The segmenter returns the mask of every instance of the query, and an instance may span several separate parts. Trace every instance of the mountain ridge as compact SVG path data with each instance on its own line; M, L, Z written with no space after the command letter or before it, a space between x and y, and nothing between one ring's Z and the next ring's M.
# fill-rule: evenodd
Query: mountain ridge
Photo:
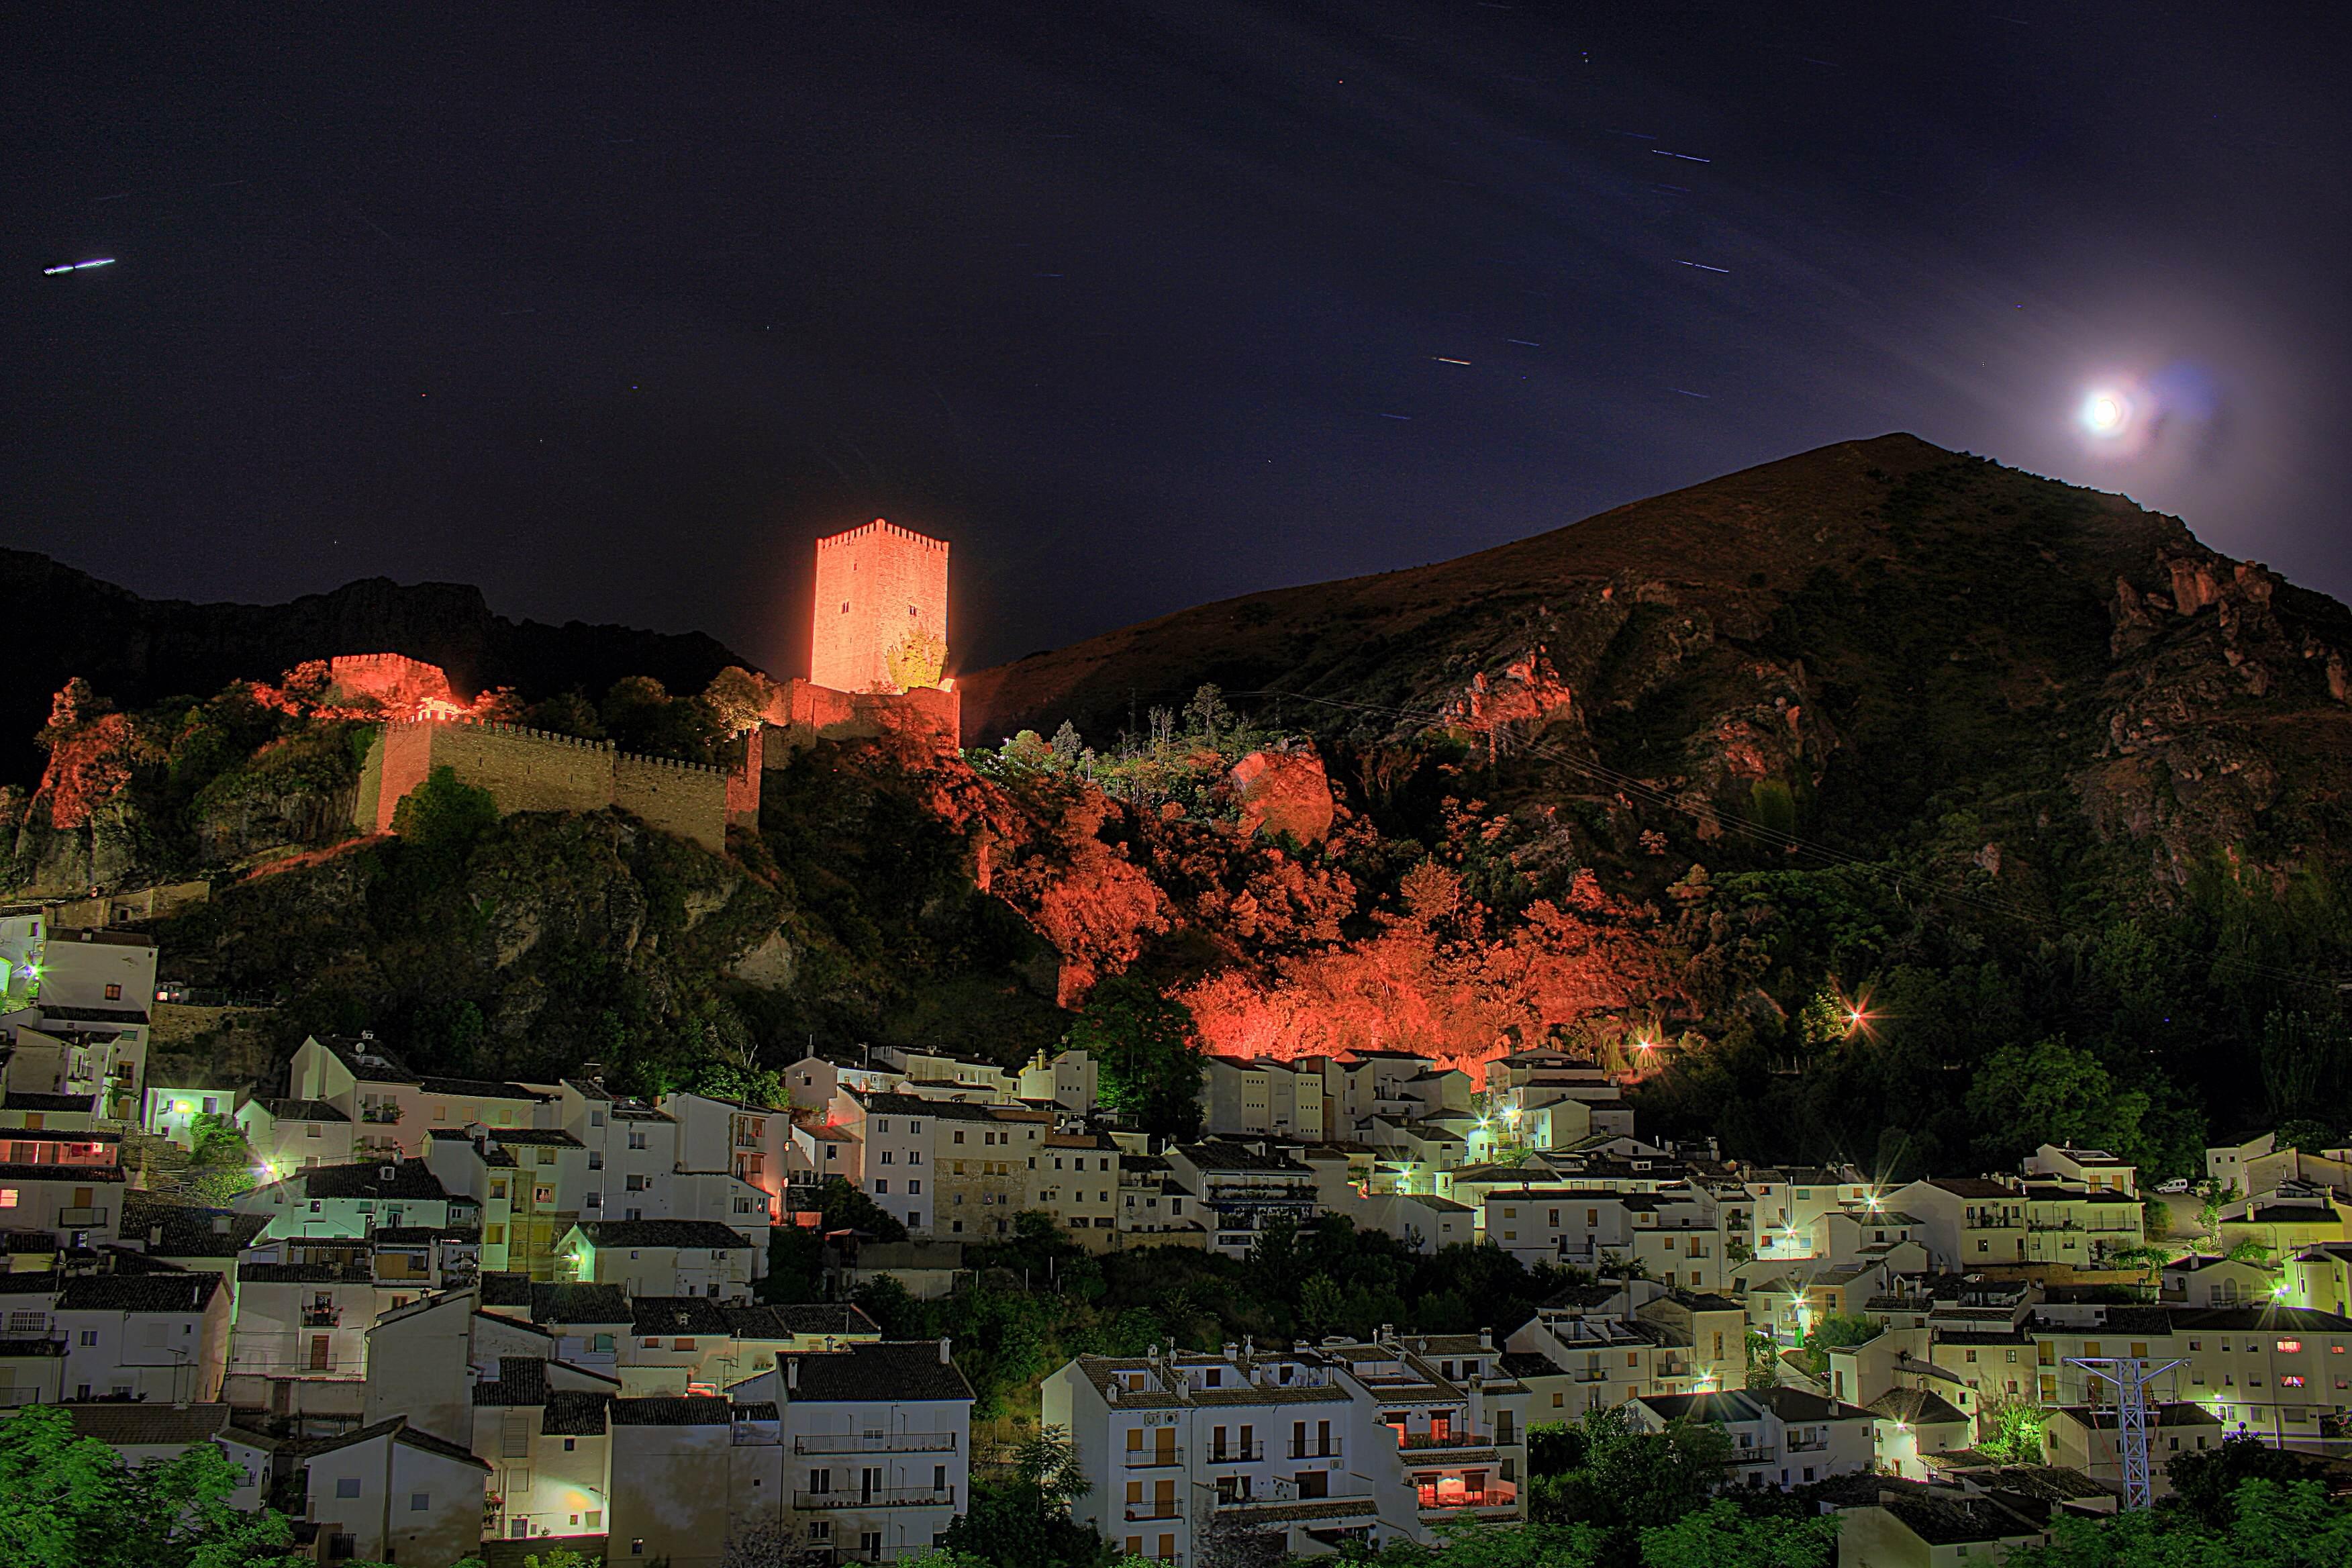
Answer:
M29 783L41 765L29 739L47 719L49 694L79 676L127 709L180 694L208 696L234 679L270 680L299 662L353 653L392 652L439 665L462 694L505 685L533 700L580 687L598 693L626 675L653 675L672 690L699 690L719 668L750 663L705 633L663 633L571 620L560 626L498 615L474 585L443 583L401 584L383 577L363 579L274 605L148 598L42 553L0 548L0 643L13 679L0 700L0 780Z

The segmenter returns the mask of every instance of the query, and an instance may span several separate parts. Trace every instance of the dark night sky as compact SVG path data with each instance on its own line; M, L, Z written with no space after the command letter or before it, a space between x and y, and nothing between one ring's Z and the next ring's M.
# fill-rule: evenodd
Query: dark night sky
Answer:
M2352 481L2345 377L2352 369L2352 144L2342 8L2158 4L1789 5L808 5L319 6L60 6L15 28L0 70L0 536L154 595L272 600L369 575L477 582L506 613L708 630L789 672L810 538L881 514L955 542L958 663L970 667L1223 595L1444 558L1819 443L1899 428L2179 511L2213 545L2352 597L2340 521ZM2126 389L2133 431L2095 451L2074 416L2093 386ZM43 268L98 256L115 266L50 278Z

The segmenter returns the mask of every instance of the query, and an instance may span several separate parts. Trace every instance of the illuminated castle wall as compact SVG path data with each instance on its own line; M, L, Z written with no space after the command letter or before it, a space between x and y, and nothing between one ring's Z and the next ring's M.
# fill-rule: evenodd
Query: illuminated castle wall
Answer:
M502 814L534 810L586 812L618 806L652 826L716 851L723 850L730 805L730 774L720 768L621 752L610 743L507 724L426 719L383 724L371 741L355 804L354 823L363 832L390 832L399 801L439 766L451 766L461 782L488 791ZM756 817L755 784L749 807Z
M927 633L944 643L947 637L948 544L877 519L872 523L817 541L810 679L813 684L836 691L858 693L898 690L888 666L888 655L913 632Z

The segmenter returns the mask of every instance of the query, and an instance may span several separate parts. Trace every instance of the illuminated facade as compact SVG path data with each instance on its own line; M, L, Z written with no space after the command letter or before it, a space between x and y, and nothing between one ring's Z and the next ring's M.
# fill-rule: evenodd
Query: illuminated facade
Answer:
M815 685L844 692L890 692L939 684L947 633L948 544L877 519L871 523L817 541L810 680Z

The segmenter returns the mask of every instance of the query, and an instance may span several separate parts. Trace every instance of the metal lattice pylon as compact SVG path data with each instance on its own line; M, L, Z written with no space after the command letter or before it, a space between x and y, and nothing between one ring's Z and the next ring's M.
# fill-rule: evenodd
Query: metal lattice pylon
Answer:
M2123 1505L2126 1509L2146 1509L2153 1503L2145 1388L2157 1375L2185 1363L2178 1359L2153 1365L2141 1358L2128 1357L2067 1357L2069 1363L2081 1366L2095 1377L2105 1377L2116 1384L2116 1439L2125 1490Z

